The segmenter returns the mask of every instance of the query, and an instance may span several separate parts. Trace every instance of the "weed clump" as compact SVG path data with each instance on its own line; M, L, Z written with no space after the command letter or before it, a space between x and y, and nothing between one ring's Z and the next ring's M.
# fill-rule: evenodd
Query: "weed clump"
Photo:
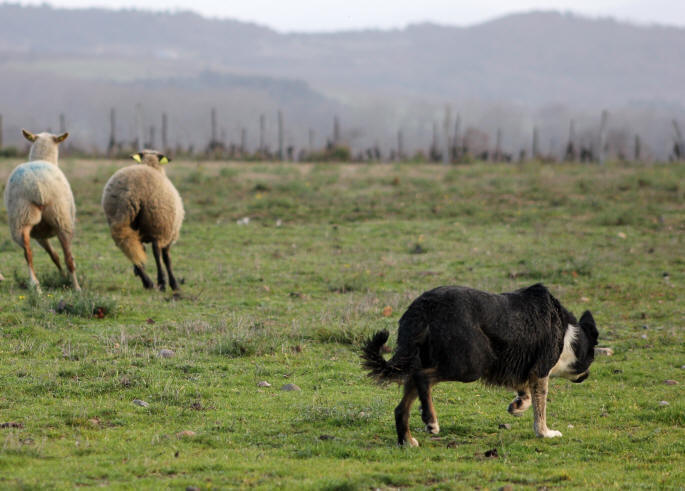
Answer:
M117 302L112 298L99 295L94 292L69 292L64 295L48 298L50 309L56 313L88 318L102 318L112 316L116 313Z

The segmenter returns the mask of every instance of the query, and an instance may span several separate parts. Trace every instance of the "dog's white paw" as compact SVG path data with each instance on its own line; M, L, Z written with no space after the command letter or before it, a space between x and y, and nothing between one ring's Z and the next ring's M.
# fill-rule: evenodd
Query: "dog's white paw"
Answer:
M433 423L428 423L425 428L427 432L434 435L439 433L440 429L438 422L437 421Z
M406 443L411 447L419 447L419 442L413 437L411 437L409 441Z
M541 437L546 438L550 438L561 437L562 433L560 431L554 430L549 430L548 428L548 430L540 435Z

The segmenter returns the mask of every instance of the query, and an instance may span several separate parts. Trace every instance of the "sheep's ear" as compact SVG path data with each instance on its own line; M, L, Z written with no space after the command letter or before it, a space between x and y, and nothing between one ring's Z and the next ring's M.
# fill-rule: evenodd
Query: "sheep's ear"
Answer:
M161 165L168 164L170 161L170 159L164 155L160 154L159 154L158 158L159 162Z
M36 140L37 136L30 132L24 129L22 129L22 133L23 135L28 141L33 142Z
M140 153L135 153L130 156L130 157L137 162L140 163L142 162L142 154Z
M55 143L60 143L67 139L70 133L66 132L62 134L57 136L54 136L53 139Z

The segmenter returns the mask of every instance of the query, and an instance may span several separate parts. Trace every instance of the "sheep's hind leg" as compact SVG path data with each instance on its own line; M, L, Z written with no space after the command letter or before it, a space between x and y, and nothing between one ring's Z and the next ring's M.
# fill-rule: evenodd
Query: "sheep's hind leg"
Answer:
M64 233L59 233L58 238L62 247L65 261L66 265L71 277L74 290L80 291L81 289L79 284L77 278L75 270L75 262L71 250L71 236Z
M157 271L157 279L158 287L160 291L164 291L166 288L166 280L162 266L162 262L160 256L160 249L157 241L153 241L152 244L153 251L153 255L155 260Z
M154 288L154 284L145 272L144 269L136 265L133 266L134 275L138 276L141 280L144 288L146 289L150 289Z
M26 226L21 229L22 245L24 251L25 259L28 265L29 273L30 285L35 288L37 292L41 292L40 286L34 271L33 264L33 254L30 245L30 236L31 226Z
M170 246L166 246L168 247L162 248L162 256L169 278L169 284L171 288L175 291L179 289L178 284L172 271L171 259L169 254Z
M41 239L36 239L38 242L49 255L56 266L60 272L60 273L64 273L63 269L61 265L59 257L55 250L54 250L46 237Z

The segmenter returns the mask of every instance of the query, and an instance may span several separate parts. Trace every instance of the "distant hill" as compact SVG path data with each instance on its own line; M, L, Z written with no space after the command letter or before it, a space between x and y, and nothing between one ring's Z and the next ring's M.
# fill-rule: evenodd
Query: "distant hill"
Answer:
M536 12L512 15L469 27L419 24L396 30L372 30L319 34L284 34L258 25L229 20L208 19L192 13L159 13L130 10L61 9L0 4L0 71L0 112L21 114L16 107L20 99L8 97L13 87L40 86L37 82L25 82L30 77L58 76L60 86L79 85L81 93L128 93L143 98L148 91L174 91L188 101L198 97L198 110L207 111L202 94L206 88L239 100L248 118L248 100L255 102L255 111L272 111L281 106L300 125L292 138L300 141L308 126L327 125L333 111L342 113L364 141L391 141L398 126L413 127L416 142L429 138L431 122L439 108L448 103L491 131L496 119L519 119L526 128L504 132L510 146L534 124L555 106L564 108L558 116L590 114L596 119L601 108L615 108L632 130L639 131L641 118L632 112L659 114L670 124L670 117L680 117L685 106L685 64L681 63L685 47L685 29L659 26L638 26L607 19L599 20L552 12ZM207 73L221 74L219 86ZM388 125L369 135L372 125ZM548 139L561 140L560 129ZM189 139L204 133L189 130ZM566 131L568 120L558 123ZM668 144L663 138L654 146ZM381 117L380 109L390 111Z

